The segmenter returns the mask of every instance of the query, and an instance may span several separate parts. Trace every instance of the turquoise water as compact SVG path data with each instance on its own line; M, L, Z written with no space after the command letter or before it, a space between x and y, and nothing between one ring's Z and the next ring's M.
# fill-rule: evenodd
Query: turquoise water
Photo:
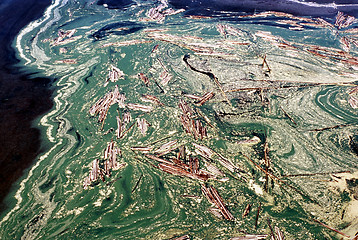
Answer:
M162 23L148 18L147 13L158 2L142 1L122 10L110 9L83 1L57 0L48 9L42 19L32 23L21 32L14 43L24 69L58 79L54 84L54 108L34 124L42 130L45 151L17 184L7 199L10 208L2 214L0 233L3 239L166 239L187 234L193 239L227 239L248 234L271 234L267 219L275 226L279 227L287 239L339 239L343 237L315 222L320 221L353 237L357 230L355 189L343 184L345 179L357 179L357 156L353 150L358 114L348 103L349 93L357 78L357 66L333 58L319 57L306 50L312 45L340 49L339 34L347 34L328 27L304 27L298 31L272 23L282 19L277 17L240 19L234 16L221 20L214 18L193 19L181 13L166 17ZM153 151L170 140L178 140L177 145L185 145L188 155L200 157L200 169L205 170L205 159L197 155L194 143L206 146L221 154L244 172L240 176L221 166L215 157L213 164L224 172L224 177L203 181L172 175L154 167L157 163L129 148L137 146L153 146ZM102 165L104 149L113 140L122 153L118 160L126 166L113 172L105 181L95 181L87 189L83 188L84 179L89 175L93 160L99 159ZM103 125L97 121L99 117L89 115L89 109L108 92L114 90L116 86L125 97L125 104L133 103L153 107L149 113L113 105L109 108ZM193 110L201 112L193 115L207 128L207 137L201 140L185 132L179 119L182 112L178 106L179 100L185 100ZM200 190L203 184L216 187L235 219L231 221L218 218L207 210L212 206ZM128 111L133 119L125 126L128 130L123 138L116 138L116 116L122 116ZM261 31L266 31L297 48L288 49L275 46L263 37ZM266 174L244 156L264 168L264 142L268 144L271 175L267 182ZM216 95L200 107L184 94L201 96L212 90ZM111 64L124 72L124 78L106 84ZM60 30L65 31L77 29L68 43L54 44ZM221 35L217 29L217 23L226 24L241 32L237 35ZM165 106L143 101L142 94L155 95ZM143 136L136 123L139 118L149 122L148 131ZM284 175L338 172L349 171L351 173L288 177ZM151 83L148 87L137 77L138 73L144 73ZM172 77L166 85L160 76L165 69ZM241 216L249 203L252 209L246 217ZM357 48L352 46L350 53L353 59L357 53ZM176 150L162 158L169 159L177 155ZM270 71L263 64L264 55ZM242 142L249 139L257 139L252 143ZM182 59L189 56L187 61L194 70ZM321 85L307 86L313 82Z

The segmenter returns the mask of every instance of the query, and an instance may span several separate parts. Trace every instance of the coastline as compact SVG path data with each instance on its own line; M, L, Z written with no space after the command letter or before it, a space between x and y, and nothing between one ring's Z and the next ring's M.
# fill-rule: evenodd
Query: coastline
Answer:
M34 20L40 18L47 7L51 4L51 0L31 0L27 1L15 0L12 0L0 6L0 42L2 47L0 49L0 153L0 163L2 167L0 169L0 212L3 212L7 207L4 201L12 186L23 174L23 171L29 167L37 156L41 153L41 146L40 133L39 129L32 127L33 121L39 116L51 109L53 104L51 99L52 91L49 85L51 81L50 79L38 77L32 78L30 74L21 73L18 68L13 66L20 61L16 57L15 51L12 47L12 42L21 29Z

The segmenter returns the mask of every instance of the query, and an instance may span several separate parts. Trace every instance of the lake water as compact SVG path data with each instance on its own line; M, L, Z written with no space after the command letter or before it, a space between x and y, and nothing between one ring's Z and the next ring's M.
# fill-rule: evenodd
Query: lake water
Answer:
M357 48L358 38L357 22L344 26L335 26L335 15L305 17L275 12L252 12L249 16L242 13L211 9L200 15L192 9L175 12L168 10L173 6L154 1L125 2L125 6L113 6L104 1L99 4L87 1L55 0L39 20L31 23L19 33L14 43L23 70L58 79L54 83L54 108L34 123L41 129L44 148L48 150L40 156L7 197L8 208L1 217L0 237L6 239L167 239L186 235L191 239L229 239L250 234L271 235L277 226L288 239L336 239L354 237L358 227L357 214L357 124L358 116L355 90L358 66ZM89 110L104 96L116 89L126 98L123 103L117 99L102 110L104 121L99 122L97 114L90 114ZM103 153L111 142L122 151L117 160L121 167L110 169L111 176L104 176L106 160ZM221 207L211 203L201 190L212 185L218 191L227 210L234 216L233 220L224 219ZM186 132L180 119L185 115L179 106L184 100L193 112L187 114L191 125ZM84 187L85 180L89 178L93 163L97 159L103 181L97 176ZM163 164L178 167L185 177L163 171ZM161 155L159 147L170 141L176 141L172 151ZM213 153L208 156L200 156L197 145L209 147ZM123 70L123 77L109 81L109 71ZM117 116L122 119L123 133L117 138ZM189 166L192 158L199 158L199 167ZM141 133L138 121L143 121L148 130ZM202 96L211 91L213 96L204 103ZM132 147L149 147L149 153L144 153ZM150 80L147 85L139 76L141 72ZM168 16L151 15L155 6L157 11ZM199 177L199 168L204 176L212 176L205 181ZM319 223L325 224L343 233L338 234ZM216 167L222 175L207 172ZM242 216L249 203L252 210ZM185 145L185 155L177 155ZM162 163L149 157L160 156ZM124 119L130 113L131 119Z

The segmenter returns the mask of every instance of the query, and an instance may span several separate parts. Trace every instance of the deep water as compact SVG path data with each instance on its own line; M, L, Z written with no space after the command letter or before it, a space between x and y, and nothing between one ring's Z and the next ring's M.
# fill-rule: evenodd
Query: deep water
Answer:
M50 5L51 1L46 0L36 1L22 1L11 0L0 2L0 41L1 45L0 52L0 146L0 163L1 167L0 174L0 211L3 211L7 207L3 203L4 198L8 193L13 183L19 179L27 168L31 166L38 154L43 150L41 146L40 133L38 128L33 127L32 122L40 115L48 111L52 106L50 79L46 78L43 74L37 75L38 70L28 72L21 67L15 65L19 62L12 44L19 31L32 21L41 17L46 7Z

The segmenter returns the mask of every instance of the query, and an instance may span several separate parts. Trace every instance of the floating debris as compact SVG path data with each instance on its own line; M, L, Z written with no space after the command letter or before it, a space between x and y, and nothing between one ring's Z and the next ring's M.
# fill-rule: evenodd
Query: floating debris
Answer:
M116 134L117 138L120 138L121 135L123 130L125 129L119 116L116 116L117 123L117 127Z
M209 173L213 175L213 177L214 175L216 179L217 178L221 177L220 178L225 176L225 173L224 173L218 168L214 165L210 163L205 163L205 166Z
M104 152L104 157L105 161L104 166L105 164L105 174L108 176L110 176L110 170L117 170L124 166L122 165L124 164L119 164L117 161L117 156L121 156L121 152L120 148L114 146L114 141L111 141L108 145Z
M238 141L237 144L248 145L253 145L257 144L261 142L261 139L259 137L255 136L252 137L252 138L245 140Z
M195 152L199 155L205 158L210 158L215 154L214 151L209 148L205 146L194 143L193 144L195 148Z
M174 140L170 141L166 143L161 146L156 150L153 152L160 155L164 155L168 153L177 148L177 146L176 146L178 141L177 140Z
M290 121L296 125L297 125L297 124L291 116L280 106L281 110L283 111L284 115L288 117Z
M153 107L152 106L148 106L139 104L128 103L126 106L130 109L135 110L139 110L145 112L149 112L153 110Z
M158 22L162 22L164 21L166 16L174 15L186 11L183 9L175 10L171 8L166 9L164 9L168 7L168 5L166 1L161 1L161 3L159 6L155 7L149 9L146 15L148 16L150 20L156 21Z
M138 75L139 79L143 81L146 86L149 87L150 83L148 77L146 77L143 73L139 73Z
M163 171L174 175L182 176L197 180L205 181L211 177L209 175L200 173L200 174L193 173L189 171L184 169L178 165L161 163L157 166Z
M206 102L215 96L215 93L213 92L210 92L206 93L201 97L198 100L197 98L197 103L196 101L195 105L200 106L201 106Z
M216 27L219 33L224 36L225 40L227 37L227 35L230 35L238 37L243 37L245 35L243 31L239 29L226 24L217 24ZM248 42L247 44L249 44Z
M250 203L246 205L248 206L246 206L242 215L242 218L246 217L250 212L251 208L251 204Z
M347 52L349 52L351 48L351 44L349 38L344 36L340 38L340 41L342 45L343 50Z
M159 78L162 79L160 83L161 85L166 86L172 78L172 76L169 72L168 73L165 69L161 74Z
M350 126L353 124L340 124L338 125L327 127L314 129L312 130L308 130L311 131L322 131L332 129L343 127Z
M151 52L152 53L153 53L158 50L159 46L159 44L156 44L153 48Z
M314 221L322 226L327 228L347 238L349 238L351 237L342 232L338 230L323 223L315 219L312 220Z
M151 152L153 149L153 147L130 147L131 150L135 151L139 151L145 153Z
M357 22L356 21L355 17L347 15L342 12L338 11L337 15L336 16L335 24L334 24L338 29L345 28L349 26L355 22Z
M210 71L212 70L206 71L204 71L197 69L189 63L190 56L191 55L187 54L183 57L183 60L189 67L191 69L194 71L199 72L206 75L210 77L210 79L214 80L215 84L217 85L220 90L222 94L225 99L225 100L231 107L231 103L228 98L222 87L221 83L219 82L217 77Z
M133 188L131 192L132 193L136 190L139 185L140 182L143 176L143 175L142 173L138 180L136 184Z
M123 136L125 132L126 126L130 121L131 123L131 114L129 112L125 112L123 115L123 119L122 119L118 116L116 116L117 124L117 126L116 135L118 139L123 137L121 136Z
M141 99L143 100L141 101L148 102L149 102L160 105L160 106L164 106L165 105L161 102L160 101L158 98L152 95L144 94Z
M114 170L118 170L126 166L128 164L124 163L119 163L117 157L121 155L121 151L120 148L115 146L115 142L111 141L107 146L105 150L104 151L103 159L104 161L102 166L100 168L100 163L99 159L95 159L92 163L92 168L89 174L84 180L83 185L84 189L88 189L88 185L89 186L94 182L96 182L99 178L103 181L105 181L105 176L110 177L111 175L111 171Z
M217 190L212 186L206 187L203 184L201 189L203 193L209 201L210 202L216 206L219 210L221 214L226 220L230 220L230 221L234 220L234 217L229 211L226 207L221 196L219 194Z
M278 240L285 240L285 238L283 233L276 225L275 228L275 232Z
M195 120L191 118L193 114L193 111L185 101L181 100L180 101L178 105L182 111L183 113L181 114L179 119L186 133L192 134L193 135L195 139L202 139L207 137L207 131L206 127L202 125L202 124L199 120Z
M57 63L58 65L58 63L73 64L77 64L77 60L75 59L65 59L61 60L56 60L55 63Z
M184 235L182 236L169 239L171 240L190 240L190 236L188 235Z
M218 153L215 154L219 156L218 157L216 160L224 167L230 171L230 172L235 173L239 175L241 178L241 174L239 174L240 170L242 173L242 170L241 170L236 166L228 159L227 159L220 154Z
M210 38L206 35L166 34L162 32L173 29L146 29L140 32L155 41L162 41L164 45L146 46L146 58L150 66L138 74L137 61L134 71L147 88L141 88L141 96L140 100L151 104L145 105L125 102L127 97L119 92L118 86L113 90L108 92L90 108L89 113L93 116L97 116L103 127L111 106L118 103L117 129L115 133L116 138L108 143L102 160L94 160L89 174L84 180L83 185L85 190L99 179L110 177L112 171L124 167L127 163L120 163L121 149L115 145L123 143L123 154L129 153L135 155L135 158L153 166L156 172L162 172L172 183L176 179L180 183L201 181L202 185L201 191L212 205L207 211L219 218L231 221L235 219L217 190L212 186L204 185L210 182L216 185L234 179L251 185L246 187L251 188L254 180L236 165L245 164L236 160L235 147L252 151L254 156L261 155L262 151L256 152L258 147L252 146L260 143L261 139L253 134L252 129L248 130L245 137L240 137L241 141L236 140L237 136L242 136L243 132L233 134L233 139L226 138L220 139L223 135L213 127L222 123L212 124L204 112L214 119L221 117L209 111L211 107L233 115L241 115L241 109L231 107L240 91L248 91L255 96L261 94L261 104L266 104L270 99L277 100L271 95L279 96L277 92L286 89L325 85L324 83L292 82L285 80L270 79L276 74L276 69L282 71L277 65L282 63L279 52L283 49L288 56L294 56L297 61L301 60L299 53L303 53L307 64L310 58L317 60L332 60L332 63L345 63L336 66L340 75L352 73L354 65L358 66L358 58L353 54L348 53L358 45L358 37L344 35L331 24L320 18L311 19L278 12L266 12L257 14L237 17L248 18L274 16L278 18L274 20L275 26L280 25L292 30L299 30L323 27L337 32L337 40L341 41L341 49L330 48L288 41L267 31L243 30L221 22L215 26L222 37ZM267 139L263 144L264 159L258 164L246 157L257 168L265 174L265 186L266 194L277 194L268 191L269 177L280 186L285 185L305 197L302 191L288 184L282 177L295 176L291 175L278 177L274 176L269 156L277 154L274 150L269 154ZM198 55L202 55L201 62L208 61L212 67L219 61L227 61L228 65L222 65L213 69L198 67L196 59L191 59L189 54L184 55L183 60L186 65L177 66L172 55L167 56L163 51L171 44L185 52L192 51ZM259 228L259 216L262 209L261 202L249 203L246 198L240 212L242 218ZM193 76L191 70L204 74L217 85L207 85L197 89L181 88L182 80ZM153 7L146 13L150 21L164 22L166 16L180 12L169 8L167 2L163 0L159 6ZM164 109L178 118L169 134L158 130L164 121L162 116L157 120L157 111L150 113L154 109L160 111ZM126 75L118 68L111 64L106 85L110 82L116 82ZM118 47L151 42L140 39L107 43L101 47ZM350 26L355 20L340 12L335 24L338 29ZM236 63L242 66L245 76L227 75L224 67L228 66L233 69ZM142 138L143 143L134 137L147 136L150 123L143 117L160 122L147 138ZM278 227L272 228L268 219L272 238L276 240L284 239L284 235ZM358 108L358 99L353 95L358 89L350 89L348 102L352 108ZM268 44L276 46L275 52L267 56L260 48L263 41L267 41L262 48L268 48ZM247 235L231 239L266 239L268 235ZM120 140L136 125L140 131L128 136L128 142ZM240 55L243 50L255 51L255 58L245 59L246 55ZM192 198L192 202L199 202L203 198L189 193L179 196ZM224 90L219 80L218 76L222 76L224 87L231 85L239 88ZM132 193L137 189L143 177L143 173L135 182ZM280 107L285 116L293 123L297 125L293 118L284 109ZM138 110L146 113L135 113L135 122L131 118L130 110ZM208 135L206 126L210 125L216 134ZM297 74L305 66L293 63L291 65L297 68ZM319 131L346 126L342 125L312 130ZM223 148L220 142L224 139L231 142ZM154 83L161 89L161 93L149 85ZM240 88L241 80L246 82L251 81L252 85L247 84ZM178 76L174 84L167 86L174 76ZM190 239L188 234L175 239ZM139 95L127 93L132 99ZM231 146L230 155L224 149ZM178 123L184 131L177 131ZM123 58L125 53L116 48ZM120 108L125 108L122 118ZM121 88L127 89L126 84L121 84ZM252 213L252 206L256 206L255 213ZM204 145L216 146L212 149ZM150 23L148 27L158 25ZM117 28L117 32L126 28ZM226 94L230 92L230 101ZM191 100L184 101L183 96ZM182 92L191 92L195 94L187 94ZM176 133L174 141L172 132ZM221 92L222 98L216 95ZM261 56L262 64L258 62ZM252 145L246 147L237 145ZM279 99L275 104L280 105ZM223 100L229 104L222 104ZM183 51L177 51L180 55Z
M202 97L190 94L183 94L183 96L184 96L191 99L196 100L200 100L201 98Z
M142 118L137 118L137 123L138 127L140 130L142 135L145 136L149 126L150 126L150 125L147 120L143 118L141 119Z
M156 167L161 170L168 173L179 176L187 177L196 180L205 181L212 177L209 173L201 169L199 169L199 160L194 158L189 158L189 164L187 164L177 159L173 162L153 155L147 154L143 154L148 158L156 161L160 163L156 166Z
M358 109L358 98L351 96L349 96L349 98L348 102L352 108L356 109L357 107Z
M269 236L267 235L260 235L246 234L248 235L237 237L231 238L231 240L263 240L267 238Z
M343 173L353 173L350 171L335 171L333 172L328 172L314 173L310 173L294 174L282 175L281 178L292 177L301 177L310 176L325 175L329 175Z
M109 79L105 82L108 83L108 80L112 82L115 82L119 80L120 79L124 79L125 74L118 68L112 65L111 66L111 70L109 70L108 78ZM105 85L106 87L106 84Z
M226 37L226 33L224 25L220 24L217 24L216 26L219 33L223 35L224 37L225 39Z
M81 36L79 36L73 37L74 33L75 35L76 29L72 29L72 30L65 31L61 30L58 31L58 37L53 40L51 44L52 44L52 46L64 45L68 43L70 43L76 41L81 38L83 37Z
M105 96L100 99L91 107L89 111L90 115L94 116L99 115L98 122L103 122L103 124L106 117L109 109L113 104L118 103L118 106L122 108L125 107L124 103L125 99L126 99L124 95L120 94L119 90L117 85L114 90L106 93Z
M60 48L59 51L60 54L63 54L68 52L67 48Z
M257 229L258 225L259 216L261 209L261 202L259 202L259 205L256 213L255 222L255 229Z
M99 161L98 159L94 159L92 163L92 168L89 174L89 176L84 179L84 181L83 185L84 189L88 189L88 186L93 182L97 181L101 173L101 171L99 167Z

